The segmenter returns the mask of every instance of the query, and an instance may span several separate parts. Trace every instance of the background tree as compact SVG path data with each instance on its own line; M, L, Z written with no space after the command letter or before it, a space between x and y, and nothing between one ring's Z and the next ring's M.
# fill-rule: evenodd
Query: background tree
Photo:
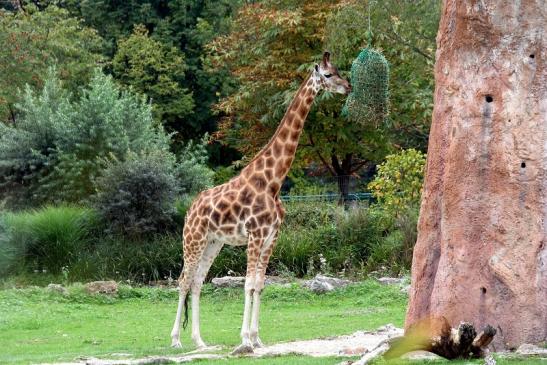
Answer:
M396 148L416 148L426 152L433 105L433 91L434 87L433 68L436 48L435 41L439 20L442 0L400 1L396 0L376 1L349 1L342 4L327 25L326 45L338 58L339 68L349 68L357 50L367 45L370 36L372 46L382 52L390 63L390 116L387 120L388 124L383 133L387 133L390 140ZM369 18L371 32L369 36Z
M103 41L94 29L83 26L81 21L71 17L67 11L52 5L40 12L35 6L27 5L25 11L11 12L0 9L0 73L0 120L4 121L9 118L14 123L16 119L16 113L14 105L18 99L18 90L24 89L25 84L40 88L49 67L56 65L59 75L64 81L65 87L75 93L78 91L79 86L86 83L92 74L93 68L102 62Z
M236 16L230 34L215 39L209 46L212 63L219 67L225 64L238 82L237 90L217 105L218 110L226 114L215 137L236 148L248 158L269 140L299 84L311 69L313 59L317 59L326 45L333 49L333 60L347 77L352 60L367 43L366 36L368 14L359 2L318 1L310 2L278 1L265 1L244 6ZM425 56L414 50L423 48L417 37L407 39L394 34L413 32L412 23L401 25L405 20L419 13L431 20L422 32L428 36L432 32L431 45L434 45L435 21L438 17L437 3L423 1L411 3L392 1L394 6L387 4L370 13L376 20L388 18L393 22L388 28L391 36L373 37L373 46L382 49L396 49L385 54L394 70L408 63L405 71L393 71L391 87L394 96L393 113L397 117L380 126L351 124L340 114L345 97L324 93L318 97L316 107L310 112L298 152L297 165L306 166L313 161L318 162L334 176L346 176L354 174L364 167L378 162L394 147L414 145L426 136L431 103L426 96L431 95L430 66L434 47L427 48ZM405 139L408 134L403 128L416 130L417 138ZM415 68L425 68L424 72L414 73ZM421 92L408 91L417 87ZM383 34L380 29L374 34Z
M118 49L112 61L112 67L114 75L119 81L125 85L131 86L133 90L144 94L150 98L155 117L160 120L171 130L178 130L185 133L200 129L191 116L194 106L192 95L184 86L185 67L184 56L177 48L165 45L160 42L149 37L147 29L142 25L136 25L133 34L127 38L122 38L118 43Z
M97 2L70 0L63 0L60 6L69 10L71 14L84 19L85 24L98 30L100 35L108 42L107 57L114 57L120 40L129 38L136 24L142 24L148 31L149 42L160 42L163 49L175 47L182 52L185 64L183 81L179 81L183 88L191 90L194 104L193 112L189 115L177 116L177 121L183 120L186 122L172 125L185 138L198 138L206 132L216 131L218 117L212 113L211 105L217 102L219 97L231 88L231 78L225 70L206 67L204 46L213 38L228 31L231 16L243 1L239 0L175 0L165 1L153 0L120 2L112 0ZM218 151L214 154L217 160L225 161L232 153L220 155ZM191 125L186 124L191 121Z

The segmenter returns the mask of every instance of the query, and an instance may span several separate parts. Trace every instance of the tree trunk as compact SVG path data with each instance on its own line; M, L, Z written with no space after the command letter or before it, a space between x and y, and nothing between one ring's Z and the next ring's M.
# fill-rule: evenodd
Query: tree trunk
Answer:
M546 24L547 3L543 0L505 1L445 0L437 39L435 104L429 143L427 169L412 269L412 286L405 328L428 316L445 316L452 327L463 321L473 323L479 330L489 323L498 330L493 343L496 350L516 347L523 343L537 343L547 340L547 138L547 74L545 64L547 45L543 34Z
M347 207L349 200L349 191L350 177L352 165L353 155L351 154L346 154L340 165L339 161L337 156L333 154L331 158L333 168L336 174L337 182L340 194L338 204Z

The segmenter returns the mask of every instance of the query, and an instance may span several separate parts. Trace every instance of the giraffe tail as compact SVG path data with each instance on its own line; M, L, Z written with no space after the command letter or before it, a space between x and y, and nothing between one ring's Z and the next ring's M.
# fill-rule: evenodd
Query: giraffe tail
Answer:
M186 295L184 303L184 320L182 324L183 329L187 329L186 328L188 324L189 319L188 310L188 299L189 295Z

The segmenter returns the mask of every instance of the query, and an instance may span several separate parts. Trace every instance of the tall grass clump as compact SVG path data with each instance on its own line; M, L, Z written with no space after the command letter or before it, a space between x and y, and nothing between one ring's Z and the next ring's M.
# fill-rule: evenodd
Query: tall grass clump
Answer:
M93 210L74 206L60 206L56 207L50 206L42 209L15 213L4 213L1 220L0 242L2 253L8 253L2 259L6 261L3 266L5 273L14 273L23 269L32 270L48 271L54 274L58 274L62 272L63 267L67 267L79 259L80 255L90 242L97 225L97 215Z
M106 236L96 243L92 249L82 253L79 259L69 269L70 280L84 280L88 279L101 280L128 280L146 283L150 281L163 280L170 277L175 279L180 275L182 264L182 239L178 234L153 235L141 240L131 239L118 236Z

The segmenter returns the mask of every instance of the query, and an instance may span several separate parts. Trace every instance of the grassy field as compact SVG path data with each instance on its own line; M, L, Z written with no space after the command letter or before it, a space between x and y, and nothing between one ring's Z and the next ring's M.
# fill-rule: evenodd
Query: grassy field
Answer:
M67 295L49 292L43 288L10 289L0 290L0 364L20 364L67 361L80 357L111 357L118 353L128 353L134 356L158 354L180 354L181 350L171 349L169 336L177 300L177 292L162 289L121 287L117 297L91 296L85 293L82 286L72 285ZM307 339L351 333L357 330L374 329L387 323L402 326L407 298L395 287L382 286L370 280L332 293L316 295L295 285L288 287L266 287L264 294L261 321L261 337L266 344L299 339ZM238 344L243 302L241 290L218 290L206 285L202 301L202 336L208 344L223 345L226 352ZM199 364L334 364L342 360L335 358L310 358L290 356L264 359L235 359L216 361L198 361ZM193 350L188 329L182 335L183 347L182 352Z

